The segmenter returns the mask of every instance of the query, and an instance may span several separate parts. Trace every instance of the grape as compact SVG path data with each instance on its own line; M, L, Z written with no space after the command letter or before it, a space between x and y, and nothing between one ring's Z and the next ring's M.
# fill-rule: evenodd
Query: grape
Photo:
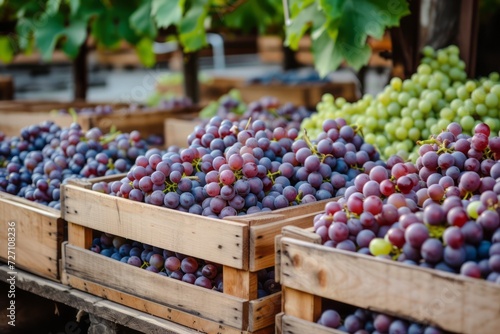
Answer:
M443 250L444 248L442 244L439 240L432 238L428 238L430 239L425 240L421 247L421 255L424 260L430 263L437 263L442 259L443 255Z
M318 320L318 323L324 326L332 328L337 328L340 326L341 318L337 311L331 310L327 310L323 312Z
M429 233L428 229L425 225L421 224L411 224L405 231L405 239L409 244L410 245L415 248L420 248L423 243L429 238Z

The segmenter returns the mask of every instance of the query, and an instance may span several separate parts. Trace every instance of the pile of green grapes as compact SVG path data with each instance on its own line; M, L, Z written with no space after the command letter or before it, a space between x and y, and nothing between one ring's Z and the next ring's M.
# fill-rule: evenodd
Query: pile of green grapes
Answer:
M465 70L465 63L460 58L458 46L453 45L437 51L427 45L423 50L423 57L417 71L408 79L392 78L389 84L376 97L366 93L358 102L350 103L341 97L335 98L330 94L325 94L317 106L318 112L301 122L301 128L306 130L311 139L321 132L323 120L342 117L350 124L358 125L365 137L365 141L376 146L384 158L396 154L407 160L415 161L418 156L416 145L416 141L429 138L431 134L438 134L452 122L458 122L462 127L464 133L471 134L476 124L484 122L489 125L493 133L500 131L500 92L499 73L493 72L487 77L477 79L468 79Z

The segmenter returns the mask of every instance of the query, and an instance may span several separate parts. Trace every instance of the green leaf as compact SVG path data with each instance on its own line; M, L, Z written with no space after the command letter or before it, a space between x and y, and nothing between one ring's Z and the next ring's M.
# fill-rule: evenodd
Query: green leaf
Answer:
M101 43L106 47L110 48L116 45L121 39L118 33L118 27L115 22L114 17L110 11L106 11L98 16L95 20L92 25L92 34L100 44Z
M48 0L47 3L45 10L45 14L51 16L57 13L58 13L61 1L62 0Z
M297 13L297 16L293 17L290 25L286 27L286 35L285 45L289 46L292 50L297 50L301 39L309 28L310 27L311 19L318 15L322 15L318 10L316 6L310 5Z
M371 50L367 43L368 36L378 39L382 38L387 28L399 25L399 20L409 13L407 0L309 0L305 1L295 0L290 0L292 24L286 28L286 44L295 49L303 35L312 26L311 36L313 43L312 49L315 61L315 66L322 76L338 68L343 61L357 70L369 61L371 54Z
M75 15L78 11L80 6L80 0L69 0L70 11L71 15Z
M227 27L235 29L240 29L247 32L257 29L260 34L264 34L269 29L273 27L282 27L284 24L282 1L274 0L254 0L252 1L247 1L237 7L234 11L219 17L221 24ZM215 16L217 19L217 10Z
M9 63L13 60L14 56L14 52L13 43L14 42L11 37L7 36L0 36L0 61L4 63Z
M151 0L145 0L142 4L130 17L130 26L135 30L138 35L145 36L152 38L156 38L157 31L152 16L151 18L152 7Z
M153 16L158 27L165 28L169 27L169 26L178 24L182 17L182 8L183 10L185 0L171 0L167 1L161 0L152 0L151 15Z
M146 37L145 37L140 40L140 42L136 44L135 48L140 60L144 65L148 67L152 67L156 62L156 58L154 53L153 50L153 40Z
M41 55L44 60L50 60L52 56L57 41L63 34L65 28L64 23L64 18L63 14L59 13L55 15L48 18L44 25L34 30L34 35L36 46L40 49Z
M80 18L74 18L70 25L65 28L64 33L66 38L62 46L63 51L71 58L75 59L79 52L81 45L85 42L87 35L87 21Z
M193 0L190 8L186 13L179 25L179 38L185 52L193 52L203 48L206 44L206 34L204 24L208 15L210 2L207 0Z

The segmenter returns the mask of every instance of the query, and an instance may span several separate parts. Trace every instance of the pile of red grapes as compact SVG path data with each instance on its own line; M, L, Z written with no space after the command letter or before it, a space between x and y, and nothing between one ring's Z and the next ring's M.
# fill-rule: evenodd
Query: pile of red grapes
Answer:
M340 313L333 309L328 309L323 311L317 323L327 327L334 328L344 332L358 334L442 334L446 332L432 326L427 326L392 317L388 315L358 308L353 312L346 314L342 318Z
M315 230L322 238L324 244L331 247L391 259L413 265L441 270L500 283L500 160L500 137L490 136L490 129L484 122L477 125L472 136L463 134L459 124L451 123L444 132L420 143L419 156L415 164L407 162L396 156L391 156L383 166L368 162L364 165L364 172L355 177L352 185L345 190L343 199L326 204L324 213L316 216L314 222Z
M223 292L223 267L219 264L195 258L181 253L175 252L105 233L101 233L98 237L94 238L91 248L92 251L119 261L165 276L209 289ZM258 272L258 294L259 298L272 294L276 292L280 291L280 286L274 279L274 271L271 267L270 269L263 269Z
M372 145L364 143L361 136L341 119L328 121L317 142L310 141L307 137L298 138L298 130L279 127L270 130L261 119L250 122L232 122L214 116L206 126L197 126L188 138L189 147L178 151L173 150L162 154L159 150L149 150L147 155L137 157L134 166L123 179L109 183L95 183L92 189L132 200L215 218L221 218L283 208L293 205L327 199L343 194L366 163L381 164L378 153Z
M68 128L62 128L52 122L48 121L41 124L29 126L21 130L20 136L6 137L0 141L0 191L15 195L59 209L60 205L60 184L71 178L88 178L123 173L130 169L136 158L146 152L148 147L137 131L127 134L116 133L112 134L103 134L97 127L84 132L78 124L74 123Z

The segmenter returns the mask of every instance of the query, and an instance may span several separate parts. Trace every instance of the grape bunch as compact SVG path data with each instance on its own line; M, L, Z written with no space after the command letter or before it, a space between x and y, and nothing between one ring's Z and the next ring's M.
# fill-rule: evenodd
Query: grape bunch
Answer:
M443 334L445 332L433 326L427 326L397 318L381 313L374 312L366 309L357 308L352 312L348 312L342 317L340 313L334 309L328 309L324 310L317 321L318 324L331 328L334 328L343 332L358 334L402 334L406 333L411 334Z
M90 107L92 106L78 108L64 108L56 109L53 111L60 115L75 115L73 114L80 115L109 115L113 113L114 109L112 105L98 105Z
M366 142L375 145L386 159L395 154L415 162L418 156L416 141L422 138L428 138L433 134L437 135L451 123L456 122L460 124L464 133L471 135L476 124L484 122L495 132L500 131L500 85L498 73L491 73L489 77L477 80L467 79L464 62L459 59L459 48L453 45L437 51L428 46L423 49L423 57L416 73L407 79L393 78L383 91L375 96L367 94L355 103L349 103L342 97L335 98L329 94L325 94L317 106L318 112L302 122L302 126L313 136L321 131L321 125L324 120L337 117L344 117L349 123L360 126L363 130Z
M405 162L398 156L391 156L385 165L365 166L364 173L355 177L354 184L346 189L343 198L325 205L325 212L316 216L314 223L316 233L320 235L325 245L350 251L392 259L409 264L451 272L499 283L500 267L500 185L499 137L491 136L488 124L481 123L476 126L472 136L463 133L459 123L451 123L444 132L420 143L419 154L416 164Z
M161 275L209 289L223 292L223 266L216 263L192 257L178 252L174 252L106 233L101 233L98 237L94 238L90 250L96 253ZM281 287L274 279L274 271L272 267L271 268L263 269L258 272L258 297L261 298L280 291Z
M114 133L105 135L96 127L84 133L78 123L74 123L68 128L63 129L52 122L48 121L37 125L32 125L22 129L20 136L5 138L0 143L0 162L4 167L0 168L0 190L18 196L56 208L60 208L60 184L71 178L88 178L123 173L131 168L133 162L140 155L146 153L147 145L141 137L139 132L135 131L129 134Z
M159 206L217 218L274 210L342 195L356 175L360 174L362 166L369 161L373 163L379 159L379 155L372 145L365 143L360 135L342 119L331 120L325 124L324 132L315 144L306 137L298 139L298 129L287 130L281 127L270 130L262 120L250 122L232 122L214 116L206 126L197 126L188 138L189 147L179 151L171 150L163 154L151 149L147 155L138 157L134 166L123 179L109 184L97 183L93 186L94 190Z
M267 126L271 129L278 127L282 127L286 129L299 128L302 121L311 115L311 112L302 106L296 106L291 103L281 104L277 98L269 96L263 97L257 101L253 101L247 105L242 100L238 91L233 90L227 94L224 95L217 101L212 102L200 112L200 117L205 120L205 125L207 120L214 116L217 116L232 121L261 120L265 122Z

